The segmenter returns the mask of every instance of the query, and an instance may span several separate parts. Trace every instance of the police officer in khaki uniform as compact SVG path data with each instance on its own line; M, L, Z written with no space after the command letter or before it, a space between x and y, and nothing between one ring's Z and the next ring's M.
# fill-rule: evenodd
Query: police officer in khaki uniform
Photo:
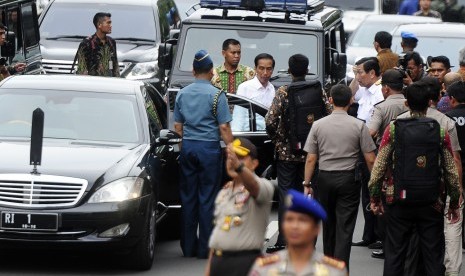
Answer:
M379 147L385 129L389 125L390 121L396 118L396 116L408 110L405 104L405 98L402 93L403 83L403 75L399 70L393 69L388 69L382 76L381 84L382 86L382 92L385 100L375 104L371 118L367 125L372 137L377 137L376 143Z
M253 276L266 275L289 275L338 276L347 275L347 271L344 262L327 257L320 253L315 251L314 245L320 229L320 221L326 219L326 213L319 203L315 200L306 196L296 190L290 189L286 198L286 205L287 209L283 217L282 227L287 243L287 250L283 250L268 256L258 258L250 272L249 275Z
M344 85L334 85L331 90L330 102L334 107L332 114L317 121L313 125L308 136L304 149L308 153L305 166L304 191L313 195L313 188L310 181L314 173L316 162L319 161L318 190L316 197L328 213L328 218L323 224L323 243L325 255L340 259L349 265L352 239L360 201L360 182L356 180L355 170L360 152L362 153L370 171L374 163L376 147L365 123L347 114L349 108L353 100L350 88Z
M239 138L227 147L227 171L232 180L224 186L218 195L215 202L215 226L209 243L210 249L210 259L207 269L207 275L233 275L242 276L247 274L256 258L260 255L264 242L265 233L270 213L274 187L271 182L255 175L254 171L259 163L257 157L257 149L250 141L244 138Z

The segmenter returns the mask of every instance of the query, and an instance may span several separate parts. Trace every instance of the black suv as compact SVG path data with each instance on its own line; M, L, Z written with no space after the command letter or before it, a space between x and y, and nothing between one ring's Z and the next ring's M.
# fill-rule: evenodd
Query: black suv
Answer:
M91 20L96 12L108 12L112 14L112 22L113 26L111 37L115 39L117 44L118 57L121 76L127 79L148 81L160 89L160 80L164 78L164 71L160 71L157 62L159 44L165 42L170 36L170 32L173 27L177 9L173 0L90 0L55 0L50 2L39 18L40 28L40 43L45 71L49 74L70 74L77 49L82 39L96 32Z
M344 32L341 10L324 6L324 2L309 0L302 11L295 10L286 12L275 6L271 9L263 8L261 12L256 12L243 7L221 6L220 2L235 2L233 1L205 1L200 1L201 8L193 12L183 23L179 36L179 40L171 40L167 42L178 45L174 47L168 44L161 49L159 61L162 69L171 70L167 87L171 91L176 88L180 88L192 83L194 79L191 72L193 59L195 52L201 49L207 50L216 65L222 64L221 46L223 41L228 38L235 38L241 42L242 50L241 63L253 67L254 56L264 52L273 55L276 61L276 65L272 83L277 87L290 82L290 77L287 73L288 65L288 59L292 54L300 53L310 57L310 73L307 78L319 80L325 88L344 79L346 62L345 55ZM172 64L173 49L177 46L177 53ZM304 1L287 1L291 2L306 2Z

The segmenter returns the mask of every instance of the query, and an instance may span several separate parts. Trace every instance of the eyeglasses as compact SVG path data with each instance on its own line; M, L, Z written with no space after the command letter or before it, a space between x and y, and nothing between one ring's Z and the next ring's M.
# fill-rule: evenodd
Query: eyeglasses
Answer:
M235 139L232 144L233 145L233 149L234 151L238 156L243 157L247 156L250 152L250 150L242 146L241 145L241 141L239 139Z

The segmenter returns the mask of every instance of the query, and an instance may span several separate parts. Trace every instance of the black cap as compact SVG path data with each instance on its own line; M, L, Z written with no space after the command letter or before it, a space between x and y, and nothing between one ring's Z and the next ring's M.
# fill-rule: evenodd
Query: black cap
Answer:
M245 138L241 137L240 138L236 138L233 142L234 153L235 152L237 156L242 157L249 156L253 159L257 159L258 156L256 146L249 140Z
M403 80L404 76L399 70L395 69L388 69L383 73L381 82L383 85L396 84L403 84Z

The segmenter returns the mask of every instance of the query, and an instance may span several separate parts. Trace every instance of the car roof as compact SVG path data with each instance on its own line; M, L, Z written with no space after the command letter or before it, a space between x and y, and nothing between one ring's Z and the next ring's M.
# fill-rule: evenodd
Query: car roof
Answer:
M402 15L382 14L383 15L376 14L372 14L367 16L364 22L397 22L400 24L406 22L404 23L411 22L443 22L438 18L419 16L406 15Z
M27 89L62 90L69 90L90 92L122 94L134 95L136 92L136 88L144 85L144 83L140 81L135 81L117 78L72 75L17 75L8 78L1 83L0 84L0 89Z
M124 5L138 5L147 6L152 4L153 0L129 0L131 1L125 0L56 0L54 2L65 3L69 3L90 4L96 3L101 4L105 4Z
M400 36L401 31L408 31L413 33L417 36L432 37L464 37L465 33L465 24L461 23L448 23L442 22L444 23L417 23L401 24L395 28L393 32L393 36Z

